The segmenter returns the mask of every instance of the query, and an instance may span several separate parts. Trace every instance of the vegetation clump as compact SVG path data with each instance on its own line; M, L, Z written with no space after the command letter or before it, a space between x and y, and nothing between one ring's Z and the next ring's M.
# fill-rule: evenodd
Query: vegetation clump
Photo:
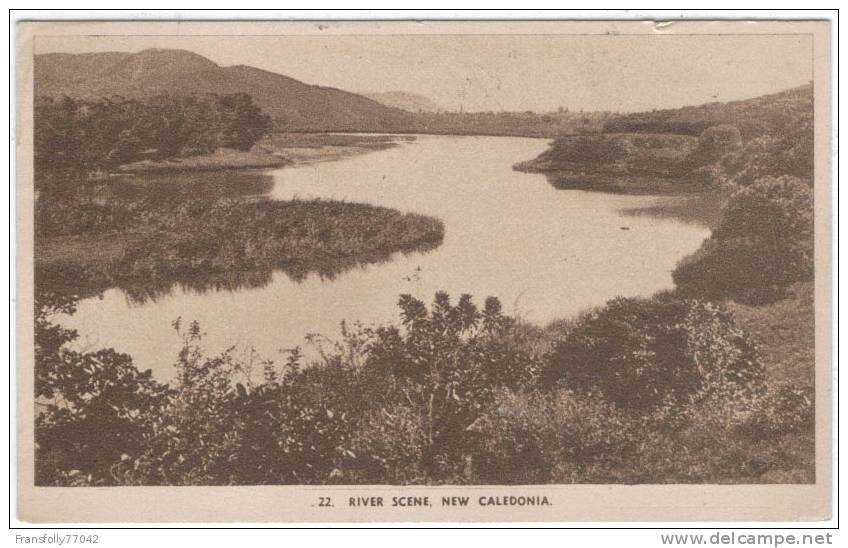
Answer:
M813 193L808 183L792 176L760 178L755 184L741 188L731 196L724 210L720 224L694 255L682 261L674 272L675 284L686 294L702 295L712 299L731 298L741 302L765 303L784 298L792 284L812 279L814 258Z
M727 312L710 303L670 298L647 300L618 298L611 301L603 308L584 317L556 344L549 358L546 374L548 384L558 381L574 389L588 393L598 391L608 400L619 407L635 411L651 411L662 405L675 406L683 402L696 401L714 392L755 391L763 378L763 369L753 344L735 325Z
M264 201L186 199L176 203L152 204L145 201L119 201L103 204L85 197L40 196L36 205L36 245L37 281L40 285L72 291L91 292L114 286L131 287L142 282L168 284L196 280L215 274L264 270L280 268L299 280L311 271L330 276L355 265L384 260L394 253L429 249L441 244L445 229L438 219L369 205L320 200ZM96 248L99 242L116 241L108 252L68 252L70 243L79 240Z
M98 100L40 97L36 99L34 114L34 158L36 170L82 169L88 171L106 170L138 160L183 157L211 152L221 147L248 151L271 127L271 120L253 102L249 94L237 93L232 95L174 96L159 96L142 99L127 99L120 97Z
M678 176L691 153L697 146L697 140L689 136L632 133L634 134L591 134L564 136L554 141L549 149L533 160L516 164L514 170L547 173L552 186L565 189L574 188L607 191L634 191L656 189L658 180L663 181Z

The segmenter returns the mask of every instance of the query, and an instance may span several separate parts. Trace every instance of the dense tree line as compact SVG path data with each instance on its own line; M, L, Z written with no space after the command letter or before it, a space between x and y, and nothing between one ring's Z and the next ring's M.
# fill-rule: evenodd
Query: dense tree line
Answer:
M34 111L34 156L36 170L77 169L91 171L100 170L143 159L167 159L211 152L220 147L248 150L271 128L271 120L253 102L248 94L239 93L229 95L175 96L159 96L140 99L130 99L119 97L97 100L40 97L36 99Z

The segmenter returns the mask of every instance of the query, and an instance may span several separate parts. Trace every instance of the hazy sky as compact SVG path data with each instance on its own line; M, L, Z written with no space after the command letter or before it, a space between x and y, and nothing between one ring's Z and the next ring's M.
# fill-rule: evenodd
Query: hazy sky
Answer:
M399 90L424 95L446 109L473 111L500 110L551 111L561 106L574 110L636 111L748 98L800 85L812 80L811 37L803 35L657 35L619 36L509 35L267 36L135 36L37 37L36 53L54 52L135 51L153 47L189 49L224 66L244 64L276 72L307 82L358 92Z

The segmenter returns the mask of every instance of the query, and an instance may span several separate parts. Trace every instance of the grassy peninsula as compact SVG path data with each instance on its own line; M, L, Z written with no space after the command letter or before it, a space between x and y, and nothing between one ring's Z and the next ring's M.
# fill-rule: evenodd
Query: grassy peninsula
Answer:
M211 203L199 200L181 202L171 207L153 207L137 202L102 205L83 200L69 201L42 194L37 205L35 257L39 285L88 293L110 287L200 281L212 274L281 269L298 279L313 271L330 276L358 264L386 260L392 253L433 248L441 242L444 232L443 224L435 219L370 205L318 200L298 200L285 202L220 200Z

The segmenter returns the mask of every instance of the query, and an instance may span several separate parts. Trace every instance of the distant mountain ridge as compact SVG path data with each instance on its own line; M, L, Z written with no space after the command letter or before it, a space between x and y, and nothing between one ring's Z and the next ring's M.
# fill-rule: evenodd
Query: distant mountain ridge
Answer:
M266 114L270 115L279 129L306 131L383 131L410 124L413 115L400 109L388 107L366 97L334 88L307 84L283 75L243 65L223 67L200 55L186 50L162 49L149 49L134 53L112 52L75 54L55 53L36 55L34 66L34 87L36 96L58 97L64 95L76 98L97 99L116 95L131 98L159 95L227 94L241 92L248 93Z
M387 92L364 92L362 95L389 107L401 109L410 112L441 112L445 110L429 98L423 95L401 91L389 91Z

